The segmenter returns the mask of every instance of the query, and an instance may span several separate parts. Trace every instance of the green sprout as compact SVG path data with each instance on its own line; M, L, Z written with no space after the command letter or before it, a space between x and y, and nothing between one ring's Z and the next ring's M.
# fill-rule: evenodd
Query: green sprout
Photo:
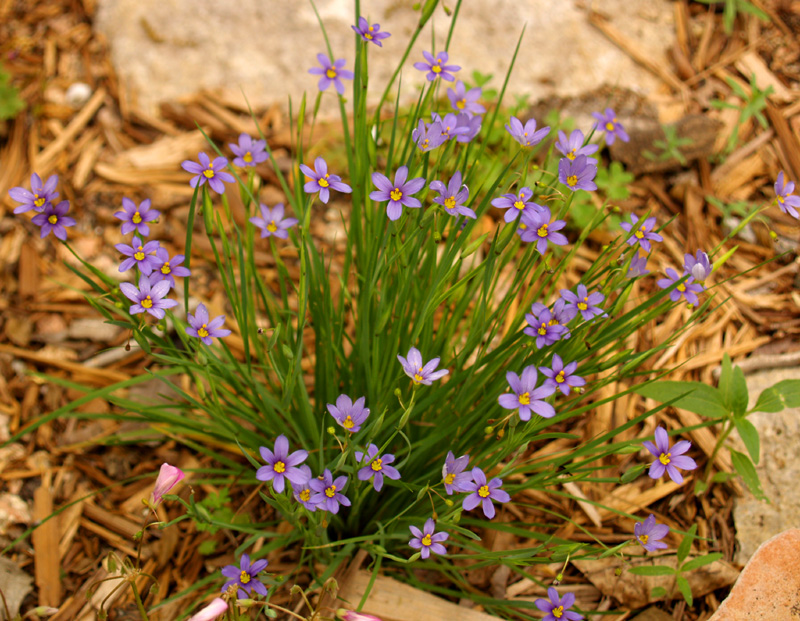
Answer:
M643 151L643 156L647 159L653 161L667 161L671 159L677 160L681 165L685 166L688 161L681 151L681 147L689 146L694 142L691 138L679 137L675 126L665 125L661 125L665 136L665 140L654 140L653 145L661 152L655 153L648 150Z
M761 111L767 106L767 97L774 92L771 85L762 90L757 87L755 72L750 77L750 94L732 78L726 78L727 83L738 97L744 102L741 106L720 100L711 101L712 108L721 109L734 109L739 110L740 114L735 128L728 140L725 150L726 154L732 152L738 141L740 127L751 118L755 118L763 129L767 129L769 123Z
M723 19L724 26L726 33L730 35L732 33L735 20L738 13L740 12L754 15L760 19L765 21L769 21L769 16L761 9L752 4L749 0L697 0L698 2L708 5L714 5L724 2Z

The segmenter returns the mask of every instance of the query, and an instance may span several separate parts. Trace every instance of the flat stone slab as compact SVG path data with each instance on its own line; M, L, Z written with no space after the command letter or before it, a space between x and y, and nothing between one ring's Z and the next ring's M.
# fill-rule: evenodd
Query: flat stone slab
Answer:
M800 529L791 529L774 537L760 546L742 572L729 595L709 621L754 621L758 620L789 621L800 620Z

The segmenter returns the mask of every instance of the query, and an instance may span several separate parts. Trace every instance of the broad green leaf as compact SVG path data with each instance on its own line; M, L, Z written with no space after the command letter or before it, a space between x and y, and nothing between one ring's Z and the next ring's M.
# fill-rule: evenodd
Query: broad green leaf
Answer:
M764 493L759 479L757 473L753 464L747 456L737 451L730 449L733 466L736 471L742 478L749 489L759 499L768 500Z
M657 381L635 389L637 393L663 403L672 401L671 405L688 410L709 418L722 418L729 415L730 409L726 407L719 390L700 382Z
M754 425L745 418L736 418L734 421L735 426L746 447L751 459L755 464L759 464L760 454L760 441L758 432Z
M678 575L676 581L677 586L684 598L688 606L692 607L693 603L693 598L690 585L688 581L685 577Z
M781 411L787 407L800 407L800 380L783 380L762 392L751 412L765 412L772 413Z
M732 409L733 399L733 372L731 360L728 354L724 353L721 366L721 372L718 385L718 389L722 400L728 409Z
M741 368L737 366L733 369L731 408L735 417L742 417L746 413L749 396L744 374Z
M647 466L643 464L638 464L625 472L620 478L620 483L627 483L632 481L638 477L642 473Z
M651 599L659 599L664 596L667 592L665 588L660 586L658 587L654 587L651 591Z
M677 558L679 563L682 563L687 557L691 548L691 545L696 536L697 524L693 524L683 539L677 550Z
M698 479L695 483L694 492L695 496L702 495L708 489L708 485L704 480Z
M633 567L629 569L629 573L636 575L649 576L674 575L677 571L671 567L658 565L659 566L643 566Z
M682 565L680 571L683 572L687 572L712 563L722 558L724 554L718 553L711 553L691 560Z

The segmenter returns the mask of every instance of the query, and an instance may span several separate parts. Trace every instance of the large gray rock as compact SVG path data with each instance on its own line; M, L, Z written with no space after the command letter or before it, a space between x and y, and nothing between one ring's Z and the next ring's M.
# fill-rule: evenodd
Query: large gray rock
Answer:
M159 101L172 100L204 88L223 88L242 102L242 90L254 104L286 103L289 94L296 103L304 90L315 97L317 78L306 71L317 64L316 55L326 48L310 2L303 0L239 0L233 3L216 0L99 0L96 27L109 38L114 66L140 107L152 111ZM647 92L659 85L657 79L635 63L589 23L585 5L590 4L599 11L643 53L658 62L674 41L672 3L665 0L594 0L471 0L463 2L450 48L450 62L463 67L458 77L469 80L473 70L495 74L491 86L499 89L523 25L528 25L509 88L511 94L529 94L533 100L552 95L576 95L606 84ZM418 22L420 13L411 9L412 1L374 0L361 2L363 14L392 34L381 49L370 44L370 90L374 99L379 97ZM336 58L346 57L348 70L354 65L354 34L350 27L355 21L352 0L316 0ZM406 87L423 83L424 75L412 66L431 45L430 22L407 60L402 79ZM451 21L440 6L433 17L438 51L442 49ZM336 110L333 96L324 97L327 112ZM415 98L413 87L403 90L408 97Z

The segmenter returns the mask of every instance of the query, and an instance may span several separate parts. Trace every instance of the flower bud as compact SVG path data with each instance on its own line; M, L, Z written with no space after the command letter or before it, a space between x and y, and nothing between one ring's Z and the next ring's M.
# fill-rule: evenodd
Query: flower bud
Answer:
M35 616L39 618L45 618L54 615L59 612L59 609L47 606L39 606L32 611Z
M337 617L343 621L382 621L381 619L375 616L363 613L342 609L338 609L336 612Z
M334 435L336 434L336 431L335 427L331 426L326 429L326 430L328 434L333 436Z
M151 506L156 507L162 501L163 495L169 493L186 475L178 468L165 463L161 467L150 500Z
M211 603L189 619L188 621L213 621L228 610L228 606L224 600L220 598L215 598Z

